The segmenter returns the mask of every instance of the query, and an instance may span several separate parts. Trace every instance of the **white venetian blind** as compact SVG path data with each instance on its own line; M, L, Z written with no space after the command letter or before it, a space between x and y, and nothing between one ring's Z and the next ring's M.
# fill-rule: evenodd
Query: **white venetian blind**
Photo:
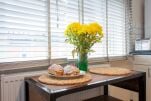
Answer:
M78 22L79 20L79 13L78 4L78 0L50 0L50 16L51 22L50 20L51 26L51 56L52 59L63 58L70 58L71 60L72 56L71 52L73 48L73 46L66 43L65 42L64 31L67 25L72 22Z
M0 62L10 62L17 61L36 60L45 59L48 57L47 46L48 48L47 26L47 1L45 0L0 0Z
M110 57L115 56L126 56L126 37L125 20L125 4L124 0L108 0L107 5L108 3L108 10L107 8L108 14L107 18L108 20L107 26L108 30L108 52Z
M105 34L102 40L102 42L98 43L95 44L92 48L95 52L90 54L89 56L90 58L94 57L92 58L103 57L107 57L107 52L106 37L106 0L84 0L83 6L84 12L84 23L87 23L96 22L103 26L103 29Z

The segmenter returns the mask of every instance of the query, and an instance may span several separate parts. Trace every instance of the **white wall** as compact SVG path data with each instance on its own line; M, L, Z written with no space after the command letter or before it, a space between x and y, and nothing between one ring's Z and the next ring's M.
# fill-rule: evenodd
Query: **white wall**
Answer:
M144 1L146 0L132 0L132 4L133 18L133 23L134 27L139 28L143 28L144 26Z
M135 44L135 39L138 39L143 38L144 34L144 1L146 0L132 0L132 21L133 19L132 23L133 29L132 27L132 32L130 36L130 51L133 51L134 49L134 44L135 46L134 42Z
M146 0L145 3L145 38L151 38L151 0Z

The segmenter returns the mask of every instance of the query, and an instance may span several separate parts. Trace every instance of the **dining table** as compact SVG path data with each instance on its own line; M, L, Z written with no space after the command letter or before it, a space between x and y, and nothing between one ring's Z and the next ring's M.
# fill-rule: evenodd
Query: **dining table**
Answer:
M125 75L112 76L89 73L91 75L92 79L91 81L85 83L72 85L50 85L39 82L38 78L40 77L38 76L36 76L25 78L25 101L56 101L57 99L58 98L66 95L71 94L82 91L95 88L100 87L102 86L104 91L103 94L99 94L101 95L93 98L86 99L85 101L123 101L121 100L110 96L108 90L109 92L109 85L111 85L129 90L136 92L138 92L139 101L146 101L146 72L132 71L132 73Z

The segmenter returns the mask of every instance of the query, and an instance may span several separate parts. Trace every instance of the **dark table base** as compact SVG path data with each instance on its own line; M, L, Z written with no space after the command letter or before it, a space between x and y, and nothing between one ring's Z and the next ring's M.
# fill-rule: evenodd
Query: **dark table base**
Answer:
M26 95L26 100L24 101L56 101L56 99L62 96L78 92L85 90L86 90L98 87L104 86L104 95L85 100L86 101L121 101L121 100L111 97L108 94L108 85L112 85L115 86L129 90L134 91L139 93L139 101L146 101L146 74L143 72L133 72L135 73L126 76L120 77L121 76L114 77L116 76L102 76L93 74L91 75L95 78L93 80L86 84L75 86L61 86L47 85L39 83L37 79L38 77L27 78L25 81ZM102 81L102 82L99 81L103 80ZM118 77L120 78L117 78ZM64 90L65 89L67 90Z
M104 95L100 95L102 96L99 96L89 99L83 101L123 101L116 98L110 96Z

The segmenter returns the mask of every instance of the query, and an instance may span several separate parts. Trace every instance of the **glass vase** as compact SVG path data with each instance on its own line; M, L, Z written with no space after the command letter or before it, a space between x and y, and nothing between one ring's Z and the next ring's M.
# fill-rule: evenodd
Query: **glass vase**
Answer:
M88 60L87 53L83 53L82 55L82 53L78 53L78 58L76 64L79 69L83 71L88 71Z

